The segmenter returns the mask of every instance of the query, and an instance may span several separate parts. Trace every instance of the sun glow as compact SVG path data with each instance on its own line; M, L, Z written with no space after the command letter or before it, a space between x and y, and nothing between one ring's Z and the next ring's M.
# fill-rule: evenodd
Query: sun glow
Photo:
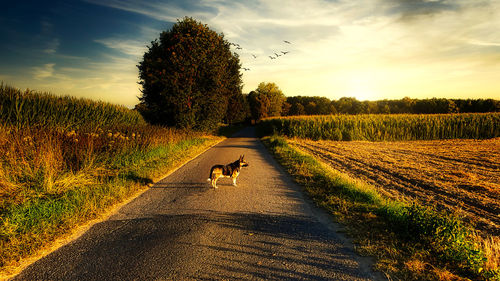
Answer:
M375 100L380 98L379 93L375 89L372 79L367 77L354 77L356 78L351 78L347 85L346 95L350 97L354 97L358 100L362 101L367 100Z

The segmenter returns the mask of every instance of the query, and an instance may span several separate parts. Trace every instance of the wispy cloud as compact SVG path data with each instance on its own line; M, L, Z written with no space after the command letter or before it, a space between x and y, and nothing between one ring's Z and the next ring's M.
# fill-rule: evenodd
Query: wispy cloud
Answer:
M39 67L33 67L33 75L34 79L40 80L54 76L54 68L55 64L53 63L49 63Z
M85 0L85 1L93 4L105 6L144 15L158 20L172 22L176 22L179 16L190 15L194 17L204 19L211 18L216 15L216 9L214 9L211 2L197 1L163 1L156 0L144 2L145 1L129 0L106 0L102 1L96 0Z
M403 19L413 19L419 16L430 16L438 14L447 11L456 11L460 7L458 3L460 1L448 0L387 0L382 3L388 7L388 13L399 15Z
M102 44L107 47L116 50L120 52L131 56L138 57L142 56L147 49L145 42L131 39L108 38L106 39L97 39L93 41Z
M59 39L55 38L56 39L53 39L48 42L47 41L46 48L42 51L45 53L50 54L54 54L56 53L58 48L60 44L60 43Z

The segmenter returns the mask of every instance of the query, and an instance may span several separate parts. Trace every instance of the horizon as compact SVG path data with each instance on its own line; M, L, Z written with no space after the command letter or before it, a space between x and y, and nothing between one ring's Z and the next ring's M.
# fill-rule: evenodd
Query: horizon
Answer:
M219 33L223 33L226 40L240 45L241 49L231 48L240 56L245 94L254 90L260 82L275 82L286 96L319 96L334 100L344 97L353 97L360 101L436 98L459 99L500 99L500 38L496 32L500 27L500 1L450 0L378 0L346 1L308 0L284 6L277 1L250 1L242 3L231 1L154 1L146 4L136 0L90 0L76 1L56 1L49 3L7 3L0 15L0 34L4 39L0 46L0 81L13 87L104 101L131 107L138 103L140 92L137 66L150 42L158 38L161 31L169 30L177 20L189 15Z

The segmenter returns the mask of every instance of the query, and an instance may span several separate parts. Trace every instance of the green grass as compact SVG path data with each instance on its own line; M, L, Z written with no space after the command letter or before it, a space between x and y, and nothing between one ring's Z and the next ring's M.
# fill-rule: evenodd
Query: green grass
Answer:
M388 115L345 115L311 116L272 118L262 120L258 127L261 135L269 135L274 133L290 137L305 138L316 140L341 140L345 141L356 140L381 141L422 140L447 139L459 139L463 138L476 139L496 138L500 136L500 113L477 113L473 114L439 114L417 115L406 114Z
M263 142L278 160L315 201L319 205L331 212L339 222L347 225L349 232L359 244L359 252L377 257L376 268L402 280L456 280L452 278L469 278L475 280L500 280L500 270L485 268L486 258L475 239L475 231L451 214L439 212L429 207L420 206L414 203L389 201L378 194L374 188L359 181L354 180L343 174L330 169L310 156L294 149L281 137L264 137Z

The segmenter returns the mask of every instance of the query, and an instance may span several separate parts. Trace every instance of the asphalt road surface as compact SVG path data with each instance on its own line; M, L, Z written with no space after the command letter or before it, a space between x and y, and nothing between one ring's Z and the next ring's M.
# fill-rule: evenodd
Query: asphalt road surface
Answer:
M369 262L355 254L351 244L336 233L335 226L326 215L305 198L300 189L275 161L255 136L253 129L247 128L235 136L220 143L199 156L156 184L136 199L122 208L108 220L97 224L80 237L33 264L16 276L14 280L381 280L381 274L371 271ZM215 164L227 164L236 160L242 153L250 166L243 169L237 180L236 188L228 178L219 179L217 190L212 189L207 181L211 166Z

